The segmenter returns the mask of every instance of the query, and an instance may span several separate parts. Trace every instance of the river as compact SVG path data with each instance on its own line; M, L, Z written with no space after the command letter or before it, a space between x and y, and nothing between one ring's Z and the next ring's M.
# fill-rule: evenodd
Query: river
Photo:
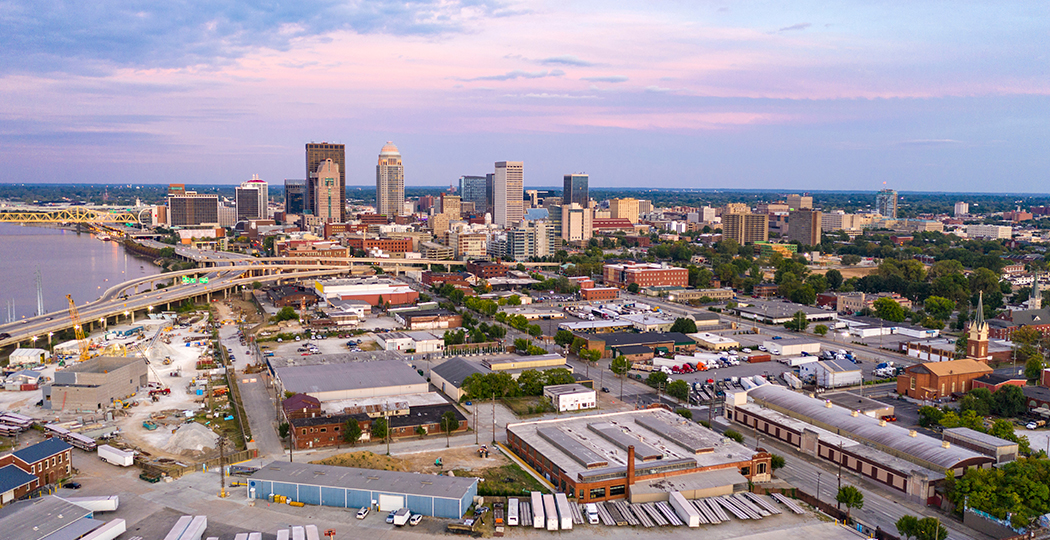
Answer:
M159 273L161 269L147 259L127 253L122 245L116 242L103 241L90 234L55 228L0 224L0 322L8 322L10 305L13 300L16 319L34 316L37 311L37 271L42 285L44 312L64 311L69 307L65 295L70 294L78 306L97 299L103 291L116 284L127 280Z

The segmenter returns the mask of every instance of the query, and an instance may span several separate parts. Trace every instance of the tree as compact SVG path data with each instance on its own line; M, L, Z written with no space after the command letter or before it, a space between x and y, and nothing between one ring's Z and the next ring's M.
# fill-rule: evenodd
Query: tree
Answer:
M278 311L272 318L273 322L282 322L282 321L298 319L299 317L293 308L289 306L285 306Z
M350 417L344 424L343 429L343 438L345 442L355 445L359 441L362 434L362 429L358 420Z
M947 298L936 296L929 296L924 303L924 309L929 315L937 319L944 321L948 320L955 308L955 302Z
M693 412L688 409L684 408L676 408L675 413L687 419L692 419L692 413Z
M442 430L446 432L446 448L448 448L450 444L450 433L459 427L459 421L454 412L450 410L445 412L442 416L440 424Z
M528 348L531 343L530 341L524 338L518 338L514 340L513 344L517 353L523 355L528 355Z
M967 354L968 344L968 337L965 332L956 340L955 347L955 354L957 358L963 358Z
M416 426L415 430L414 430L417 435L422 439L423 438L428 434L427 429L422 426Z
M381 440L385 439L388 435L388 420L384 417L379 417L372 420L371 427L371 437Z
M733 440L738 443L743 443L744 439L743 435L735 430L729 429L724 432L724 434L726 437Z
M570 331L562 329L563 330L558 330L554 337L554 342L564 348L568 346L572 343L574 339L574 335Z
M630 283L627 288L628 292L632 293L633 294L637 294L640 290L640 286L636 283Z
M837 290L842 284L844 280L842 273L836 269L832 269L827 271L824 275L827 282L827 286L832 290Z
M543 332L541 326L534 324L529 324L526 328L526 332L533 337L537 337L541 336Z
M657 371L649 374L646 379L646 383L651 387L656 388L666 383L669 377L666 373L661 372Z
M676 319L669 332L690 333L696 333L697 329L695 321L689 318L681 317Z
M847 508L847 522L851 522L851 509L862 509L864 505L864 498L863 493L855 487L850 485L845 485L840 488L836 496L836 502Z
M814 327L814 333L821 336L825 336L828 333L829 329L826 325L820 324Z
M514 306L521 306L521 297L515 294L507 298L507 305Z
M1045 367L1045 363L1042 354L1036 353L1027 359L1024 370L1026 378L1030 381L1036 381L1040 378L1042 371Z
M793 315L792 319L784 323L785 328L798 332L804 332L809 324L806 314L802 311L798 311Z
M545 375L540 371L532 369L527 369L520 374L517 381L524 395L535 396L542 395L543 386L545 382Z
M545 386L571 384L576 381L569 370L565 368L553 368L544 371L545 379Z
M948 535L948 530L940 522L940 520L934 517L927 517L916 521L915 527L915 532L914 537L918 540L946 540Z
M904 322L906 318L906 313L904 309L899 303L888 297L882 297L874 301L873 306L878 317L891 322Z
M932 427L938 425L945 414L939 408L931 406L923 406L918 410L919 418L919 425L923 427Z
M1010 418L1019 416L1027 410L1026 403L1026 399L1023 391L1020 387L1012 385L1004 385L992 395L992 409L994 413L1001 417Z
M630 367L630 364L627 359L623 356L619 356L612 359L610 366L610 370L615 374L622 377L623 375L627 373Z
M771 459L771 467L774 471L784 467L786 465L786 461L784 457L776 454L772 454Z
M689 394L689 384L683 380L674 380L667 385L667 393L673 397L683 401L687 401Z
M861 257L857 255L852 254L842 255L841 260L842 264L846 266L852 266L857 264L861 261Z
M1011 337L1011 341L1020 346L1034 346L1038 344L1042 336L1040 332L1034 328L1029 326L1024 326L1012 332Z
M915 516L909 515L905 515L898 519L895 525L899 536L903 540L907 540L916 536L917 532L917 526L919 519Z
M280 438L284 439L288 437L290 433L290 423L285 422L278 425L278 431Z

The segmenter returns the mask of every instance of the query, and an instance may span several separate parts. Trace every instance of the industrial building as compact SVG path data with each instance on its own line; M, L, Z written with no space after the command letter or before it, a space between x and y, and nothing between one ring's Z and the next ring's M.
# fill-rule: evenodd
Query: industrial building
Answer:
M594 409L597 405L597 393L593 388L589 388L581 384L574 384L554 385L543 387L543 394L545 398L550 400L552 404L558 412L573 411L589 409Z
M810 455L833 462L860 475L890 487L923 502L933 495L935 484L943 480L947 470L958 476L971 467L990 467L996 459L962 447L956 446L853 410L837 406L830 401L813 398L778 385L764 384L746 391L728 392L726 398L726 416L733 422L749 427L765 437L771 437Z
M602 358L610 358L615 356L615 351L621 347L641 345L650 346L656 353L672 353L691 352L696 350L697 343L687 335L677 332L657 333L653 332L645 333L634 333L613 332L600 334L575 334L586 341L586 348L590 350L599 350L602 354Z
M696 333L688 334L690 338L694 339L699 347L709 350L725 350L736 349L740 347L739 341L717 334L705 332Z
M50 360L52 354L44 349L28 348L18 348L11 352L8 365L12 367L17 366L43 364Z
M942 433L942 439L951 444L957 445L994 458L996 463L1000 464L1016 460L1019 455L1019 443L1003 439L965 427L957 428L946 428Z
M788 356L798 356L804 353L809 354L818 354L820 351L820 343L816 341L804 338L787 338L776 340L768 340L763 342L763 346L773 354Z
M431 369L430 374L431 383L443 393L458 402L466 395L462 389L463 381L472 374L483 374L487 372L476 364L459 357L454 357Z
M635 502L638 497L654 497L647 481L667 479L688 480L693 484L700 484L702 479L719 481L707 483L703 496L730 493L739 485L745 485L749 481L761 482L770 480L770 453L753 451L702 426L661 408L507 424L508 445L515 454L552 483L556 489L576 497L579 503L628 498ZM640 493L635 493L635 485L641 486Z
M43 408L51 410L78 411L98 411L111 406L117 400L124 399L136 393L138 388L146 386L148 381L147 368L144 358L135 357L113 357L99 356L55 372L53 384L43 386Z
M431 309L429 310L421 310L394 312L393 316L396 321L404 325L407 329L414 330L430 330L456 328L462 326L462 316L444 309Z
M50 495L17 502L0 509L0 528L5 539L30 540L67 540L87 537L91 532L107 530L112 532L100 538L114 538L125 531L125 522L121 519L115 519L108 523L94 518L93 511L58 497Z
M468 427L467 420L455 406L446 402L435 405L412 406L405 402L389 405L380 403L351 408L356 411L342 414L331 414L293 419L289 421L292 440L295 449L302 450L338 446L347 444L343 434L344 427L349 420L356 419L362 431L359 441L367 441L371 439L372 422L379 417L386 417L388 424L388 434L391 439L420 436L416 428L421 428L429 435L444 434L441 423L444 414L451 411L456 417L458 423L453 432L465 431Z
M836 360L821 360L801 365L799 375L803 381L812 381L818 388L837 388L862 384L862 373L860 367L848 360L834 359Z
M307 394L323 402L328 401L420 393L428 392L428 383L418 372L402 360L378 360L370 361L335 363L318 363L310 365L291 365L274 369L281 390ZM316 354L311 360L319 361ZM321 359L329 355L319 355Z
M665 264L645 263L635 264L608 264L604 266L603 275L607 284L625 288L632 284L636 284L641 287L664 286L679 286L684 287L688 285L688 270L684 268L672 267Z
M432 353L440 353L444 348L444 339L429 332L419 331L417 332L394 332L375 334L376 342L382 350L407 352L412 351L419 354Z
M513 370L561 368L566 367L566 358L554 352L549 354L525 356L514 356L487 358L482 361L482 365L492 371L509 371Z
M448 476L284 462L274 462L254 473L248 480L250 497L266 501L272 495L280 495L290 500L307 504L344 508L373 507L373 500L381 513L407 508L413 513L449 519L458 519L464 515L477 493L477 479Z
M748 305L740 305L734 309L740 317L759 321L768 324L780 325L791 320L797 312L801 311L806 315L807 321L811 323L826 322L832 322L838 317L836 313L819 308L790 302L783 302L748 299ZM755 295L760 294L756 290Z
M382 303L396 306L415 304L418 300L419 294L409 286L386 278L377 277L338 279L314 282L314 287L317 293L323 298L337 298L343 300L359 300L367 302L372 306L376 306Z

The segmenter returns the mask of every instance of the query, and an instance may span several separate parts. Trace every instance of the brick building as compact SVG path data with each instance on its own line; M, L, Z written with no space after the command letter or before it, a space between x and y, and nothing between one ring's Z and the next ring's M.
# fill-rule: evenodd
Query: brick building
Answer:
M293 443L296 449L302 450L335 446L347 444L343 437L346 421L356 418L362 431L361 441L369 441L374 418L368 413L355 413L318 416L305 418L290 419ZM449 411L454 413L459 423L453 433L465 431L468 427L468 421L452 404L413 406L404 414L386 415L391 439L419 436L415 428L422 427L430 436L444 434L440 425L442 416ZM374 414L378 418L382 414Z
M480 260L472 260L467 262L466 271L481 279L489 279L495 277L506 277L508 272L509 267L499 262Z
M8 502L7 497L19 498L38 488L58 482L72 474L72 446L58 438L51 438L0 457L0 493L3 497L2 503Z
M630 346L645 345L659 353L671 352L675 353L684 352L694 352L697 345L696 341L684 334L675 332L645 332L641 333L625 332L612 332L599 334L576 334L586 341L586 349L602 351L602 358L611 358L615 356L618 349Z
M394 319L405 325L408 330L427 330L456 328L462 326L462 316L443 309L436 309L432 310L423 310L400 312L394 314Z
M925 363L908 367L897 379L897 392L901 395L905 395L914 399L936 399L950 396L955 393L964 394L973 389L973 381L979 378L992 373L992 369L982 362L968 358L959 360Z
M268 287L265 291L268 298L274 306L278 308L289 307L299 307L304 304L309 307L317 304L320 299L316 292L313 289L298 285L283 285L281 286Z
M281 406L286 419L305 418L320 416L324 414L321 407L320 402L317 398L303 393L297 393L282 401Z
M412 251L412 240L409 238L370 238L363 236L351 236L346 239L346 245L351 249L363 251L369 251L373 249L378 249L388 253L402 253Z
M583 300L588 301L594 301L613 300L618 297L619 289L612 287L604 287L602 288L584 288L580 290L580 295Z
M635 264L615 264L605 265L603 272L604 279L608 285L624 288L636 283L639 287L664 286L688 286L688 270L684 268L671 267L666 265L645 263Z

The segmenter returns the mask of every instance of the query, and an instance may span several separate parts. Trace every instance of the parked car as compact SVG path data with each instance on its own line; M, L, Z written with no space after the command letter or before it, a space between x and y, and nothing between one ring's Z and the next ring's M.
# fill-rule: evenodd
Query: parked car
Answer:
M356 517L358 518L356 519L363 519L369 514L370 508L371 507L361 507L357 513Z
M416 513L412 515L408 522L410 526L415 526L419 524L423 516L424 515Z
M62 487L66 489L70 489L74 490L79 489L83 486L78 482L68 482L62 485Z
M394 517L397 511L393 511L388 514L388 515L386 519L386 523L391 524L394 522Z
M608 393L611 391L606 387L602 387L601 390L604 393Z
M883 420L889 422L896 422L898 418L894 415L885 415L880 418Z

